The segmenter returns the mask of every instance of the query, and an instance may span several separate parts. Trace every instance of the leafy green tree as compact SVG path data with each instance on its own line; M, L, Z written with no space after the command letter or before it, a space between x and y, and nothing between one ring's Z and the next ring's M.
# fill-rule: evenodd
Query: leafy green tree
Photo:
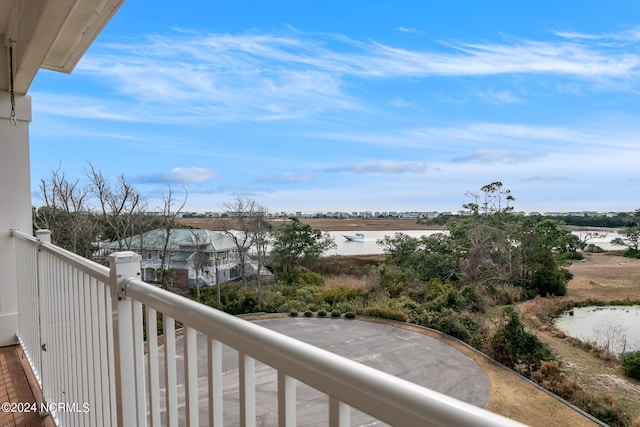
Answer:
M557 223L551 220L545 220L532 227L531 234L532 238L527 241L529 245L528 250L527 267L532 274L531 280L524 282L541 296L552 295L565 295L567 282L571 275L563 266L568 261L566 256L571 240L571 233L558 227Z
M271 253L275 262L281 266L283 275L288 281L292 282L295 277L295 269L299 266L310 268L317 259L325 252L336 247L335 243L329 235L317 229L312 228L310 225L301 223L297 218L291 217L288 222L273 231L274 238Z
M504 308L502 315L501 323L489 340L489 344L491 355L498 361L511 368L514 368L520 372L526 374L537 370L543 360L553 360L554 356L550 348L538 339L537 336L525 331L524 325L519 318L518 312L511 305Z
M456 280L458 275L459 255L452 246L450 237L442 233L414 238L402 233L396 233L393 237L387 236L378 241L387 255L390 262L405 270L413 272L419 280L427 281L433 278L438 278L444 281Z

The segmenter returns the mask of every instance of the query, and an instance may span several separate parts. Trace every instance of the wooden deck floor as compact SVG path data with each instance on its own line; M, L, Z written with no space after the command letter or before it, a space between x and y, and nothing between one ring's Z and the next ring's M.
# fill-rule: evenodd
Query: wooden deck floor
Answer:
M0 410L0 427L25 426L53 426L54 424L50 417L41 418L38 411L29 411L17 412L7 411L5 407L7 402L12 404L27 403L39 405L42 400L40 392L32 372L27 363L24 359L24 355L20 346L16 346L0 347L0 404L4 404L2 410Z

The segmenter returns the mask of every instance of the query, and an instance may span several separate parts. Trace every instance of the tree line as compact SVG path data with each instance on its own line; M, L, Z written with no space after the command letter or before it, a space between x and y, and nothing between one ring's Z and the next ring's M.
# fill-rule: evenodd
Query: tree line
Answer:
M102 241L116 242L117 250L143 251L144 241L139 237L150 230L162 229L160 281L165 289L171 280L172 272L167 258L172 229L181 227L177 220L187 201L188 191L184 186L179 194L170 185L162 195L162 206L151 211L147 200L123 174L119 175L114 183L107 179L102 172L89 163L84 179L67 177L65 173L59 169L52 171L49 177L40 179L39 188L43 204L32 211L34 231L38 229L51 230L53 243L70 251L90 259L94 259ZM294 282L299 267L310 267L316 259L336 244L328 235L293 218L277 227L267 220L268 209L250 198L237 197L232 201L223 205L231 217L220 221L219 227L233 243L236 249L242 284L246 283L247 276L246 269L250 253L257 266L257 290L260 295L260 279L263 266L268 265L288 282ZM196 244L196 271L205 268L206 260Z

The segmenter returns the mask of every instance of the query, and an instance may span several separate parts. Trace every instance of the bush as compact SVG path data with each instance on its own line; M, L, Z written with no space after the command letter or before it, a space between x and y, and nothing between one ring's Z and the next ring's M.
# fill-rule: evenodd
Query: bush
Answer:
M601 247L592 243L589 243L584 250L585 252L592 253L600 253L604 252L604 249Z
M368 306L363 308L358 312L362 315L380 318L405 322L408 320L407 314L402 310L384 306L376 305L372 306Z
M331 317L337 318L342 316L341 315L341 314L339 310L333 310L331 313Z
M297 276L296 278L299 285L304 286L320 286L324 284L324 278L319 274L311 271L303 267L297 272Z
M623 354L621 358L622 367L624 374L632 378L640 379L640 351L636 351Z
M313 316L313 312L308 310L304 312L304 316L307 317L311 317Z
M491 356L499 362L511 368L519 367L518 370L524 374L535 371L540 367L542 361L547 360L553 360L554 356L549 346L544 343L536 336L524 330L524 325L519 318L518 312L511 306L506 306L503 311L501 323L489 341L489 345Z
M442 311L429 311L425 313L420 320L418 324L436 329L444 333L452 336L475 346L479 346L485 341L486 337L483 332L480 331L480 327L478 323L478 318L471 313L466 311L458 312L445 307Z
M298 315L298 311L294 310L291 310L289 314L290 317L297 317Z
M319 311L318 311L317 315L318 317L322 317L322 318L326 317L327 313L325 310L321 310Z
M350 319L354 319L356 317L355 313L351 312L347 312L345 315L345 318Z
M534 273L533 280L534 288L538 290L538 294L543 297L549 295L562 296L566 294L567 286L567 281L569 278L563 270L546 266L539 269Z

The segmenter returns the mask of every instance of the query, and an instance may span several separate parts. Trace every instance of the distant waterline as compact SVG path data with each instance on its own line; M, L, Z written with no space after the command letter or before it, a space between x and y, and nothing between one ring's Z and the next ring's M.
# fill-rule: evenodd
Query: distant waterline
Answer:
M326 255L367 255L380 254L384 253L382 246L378 245L377 241L387 236L392 236L398 233L402 233L412 237L430 236L439 233L447 233L447 230L407 230L357 231L365 235L365 240L361 242L353 241L348 241L344 236L345 234L350 235L354 234L355 230L346 230L342 231L331 231L327 232L330 236L334 238L337 248L328 252ZM592 243L603 248L605 250L611 250L622 249L622 247L611 244L611 240L617 237L622 237L616 231L611 232L607 231L600 237L588 241L588 243ZM577 231L572 233L583 239L586 232L581 232Z

